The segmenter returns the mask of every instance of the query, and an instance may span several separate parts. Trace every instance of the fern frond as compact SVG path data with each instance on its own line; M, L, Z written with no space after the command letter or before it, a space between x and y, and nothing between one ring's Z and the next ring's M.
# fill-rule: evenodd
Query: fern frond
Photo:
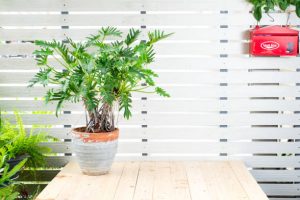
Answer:
M124 41L127 46L131 45L132 43L136 41L139 36L141 32L140 30L130 29L128 34L127 35L125 40Z
M165 34L164 31L156 30L152 31L154 32L150 32L148 33L149 43L152 44L164 39L172 35L174 33Z

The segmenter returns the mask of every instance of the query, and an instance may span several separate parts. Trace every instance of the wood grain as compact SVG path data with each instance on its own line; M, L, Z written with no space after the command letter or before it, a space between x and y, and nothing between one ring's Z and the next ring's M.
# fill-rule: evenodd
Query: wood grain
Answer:
M82 174L76 162L71 161L50 183L40 194L36 200L64 199L65 200L71 199L104 200L119 200L124 199L128 200L132 199L137 200L190 200L194 199L215 200L267 200L266 196L241 161L207 161L175 162L168 161L160 162L115 162L109 174L102 176L87 176Z

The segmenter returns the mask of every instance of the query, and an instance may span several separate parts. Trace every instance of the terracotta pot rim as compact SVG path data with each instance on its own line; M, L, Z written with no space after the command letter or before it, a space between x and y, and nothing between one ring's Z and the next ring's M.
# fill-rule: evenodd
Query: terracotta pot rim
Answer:
M82 133L87 134L108 134L113 133L117 131L118 133L119 129L120 128L115 128L115 130L108 132L84 132L79 130L79 129L83 129L84 128L85 130L86 127L75 127L77 128L72 128L72 132L78 134Z
M117 127L114 131L108 132L104 132L94 133L84 132L80 131L80 129L84 129L86 127L77 127L79 128L74 128L73 127L72 132L75 136L75 137L79 138L84 142L107 142L117 140L119 136L119 130Z

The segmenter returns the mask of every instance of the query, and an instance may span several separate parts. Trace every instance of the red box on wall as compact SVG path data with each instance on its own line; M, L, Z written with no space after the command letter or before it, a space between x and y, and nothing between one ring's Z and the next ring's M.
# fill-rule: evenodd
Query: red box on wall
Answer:
M296 56L299 52L298 48L299 38L299 32L295 30L286 27L278 26L272 26L262 27L256 26L256 28L251 31L250 54L256 56Z

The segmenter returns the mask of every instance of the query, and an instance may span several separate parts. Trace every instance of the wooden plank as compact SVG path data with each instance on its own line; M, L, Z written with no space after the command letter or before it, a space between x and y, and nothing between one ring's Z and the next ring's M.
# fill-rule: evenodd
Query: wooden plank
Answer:
M137 181L134 195L133 200L141 200L139 199L147 200L151 200L152 198L154 184L155 178L155 163L153 162L142 162L140 165L140 167Z
M173 189L173 199L176 200L187 200L191 198L189 183L187 175L187 171L185 165L181 162L173 162L170 164L171 170L171 177Z
M124 200L133 199L134 194L136 186L137 179L139 174L140 164L139 162L127 162L129 163L125 163L124 169L118 185L116 189L115 194L113 199L116 200Z
M155 167L155 174L153 191L152 195L152 199L162 200L171 199L175 199L174 189L172 180L171 175L171 163L167 161L163 162L156 162Z
M205 175L204 174L205 172L198 170L200 169L196 167L196 162L191 162L193 163L186 163L185 165L190 192L191 199L216 199L216 193L210 193L208 189L208 186L205 182L204 177Z
M207 184L209 193L212 193L216 195L216 199L233 200L245 199L249 199L247 194L244 191L242 187L239 182L238 178L235 177L234 172L228 167L228 163L224 162L209 162L205 163L199 163L198 166L199 167L201 171L205 172L204 175L204 180ZM215 185L216 182L223 183L227 183L225 184L221 184Z
M256 182L254 179L249 173L245 167L242 162L238 161L230 161L232 162L229 162L230 167L234 170L232 170L239 179L241 186L243 187L247 194L250 200L251 199L256 200L263 199L267 199L267 197L261 189L255 184Z

